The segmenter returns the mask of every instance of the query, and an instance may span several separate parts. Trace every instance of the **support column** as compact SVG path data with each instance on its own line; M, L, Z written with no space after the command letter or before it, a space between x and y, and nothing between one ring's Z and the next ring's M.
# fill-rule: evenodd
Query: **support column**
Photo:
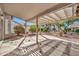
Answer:
M0 23L1 27L1 39L3 40L5 37L5 22L3 14L1 17L1 25Z
M38 17L36 17L36 42L38 45Z
M27 22L25 22L25 35L24 35L26 39L27 33Z
M36 42L38 46L39 51L42 55L43 53L41 47L40 48L40 43L38 41L38 15L36 18Z
M13 22L12 18L11 21L11 33L15 34L14 33L14 27L16 24L17 23Z
M2 40L2 19L0 19L0 40Z
M1 39L4 39L5 33L5 23L3 15L1 18L1 25L0 23L1 29L0 27L1 35Z
M6 18L5 14L3 14L3 38L5 41L5 22Z
M8 31L10 35L11 33L11 20L9 20L8 23Z
M41 34L41 24L40 26L40 36Z
M0 19L0 40L3 40L4 38L4 32L5 30L4 29L4 25L5 21L4 23L4 18L1 14Z
M23 42L26 38L27 36L27 30L26 32L27 28L27 22L24 23L25 29L24 38L18 46L19 47Z

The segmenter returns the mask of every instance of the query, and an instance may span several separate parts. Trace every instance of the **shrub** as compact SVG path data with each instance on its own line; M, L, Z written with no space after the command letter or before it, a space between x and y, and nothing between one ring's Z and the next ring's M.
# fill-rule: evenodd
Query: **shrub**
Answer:
M31 25L29 31L32 32L36 32L36 25ZM38 32L40 30L39 26L38 28Z
M20 25L16 25L14 28L14 32L19 36L19 35L24 33L25 31L24 27Z
M79 28L78 30L77 28L75 32L79 34Z

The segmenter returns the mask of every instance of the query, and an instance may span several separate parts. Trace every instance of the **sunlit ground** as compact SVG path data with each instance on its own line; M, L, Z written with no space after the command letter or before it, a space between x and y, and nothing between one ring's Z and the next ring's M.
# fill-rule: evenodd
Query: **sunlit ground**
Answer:
M36 36L30 36L26 37L26 38L23 43L22 43L20 47L17 47L24 38L24 37L21 38L17 40L12 41L8 41L8 42L2 44L0 48L0 55L13 56L50 56L48 55L57 56L62 56L60 55L64 56L68 55L66 56L73 56L71 55L77 56L78 55L79 57L79 45L78 41L79 41L78 39L72 39L74 40L66 38L61 38L60 36L60 38L55 36L49 35L41 35L43 36L39 35L39 39L41 50L42 48L42 53L40 53L38 47L36 43ZM0 43L1 45L1 41Z

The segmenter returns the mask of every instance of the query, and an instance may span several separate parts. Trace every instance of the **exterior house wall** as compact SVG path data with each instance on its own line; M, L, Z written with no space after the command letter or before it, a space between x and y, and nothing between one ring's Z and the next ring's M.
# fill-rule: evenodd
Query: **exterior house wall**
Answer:
M6 37L12 36L14 33L14 26L15 26L19 23L14 22L11 17L10 15L4 14L3 13L3 12L0 7L0 40L5 39L6 39Z
M11 16L7 15L6 14L4 19L4 15L3 17L0 13L0 40L5 39L7 39L5 38L11 36L12 33L14 33L14 28L13 30L14 26L18 25L16 23L12 21ZM1 11L0 11L1 14L3 12Z
M3 14L3 13L0 7L0 40L4 39L4 19L3 21L4 17L2 16Z

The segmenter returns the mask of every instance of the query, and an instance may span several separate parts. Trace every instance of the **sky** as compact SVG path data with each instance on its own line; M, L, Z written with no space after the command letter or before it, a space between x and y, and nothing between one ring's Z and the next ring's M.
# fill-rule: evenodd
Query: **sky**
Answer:
M23 19L15 17L14 15L13 17L13 21L18 22L16 23L24 24L25 22ZM29 26L33 25L33 23L29 22L27 22L28 27Z

